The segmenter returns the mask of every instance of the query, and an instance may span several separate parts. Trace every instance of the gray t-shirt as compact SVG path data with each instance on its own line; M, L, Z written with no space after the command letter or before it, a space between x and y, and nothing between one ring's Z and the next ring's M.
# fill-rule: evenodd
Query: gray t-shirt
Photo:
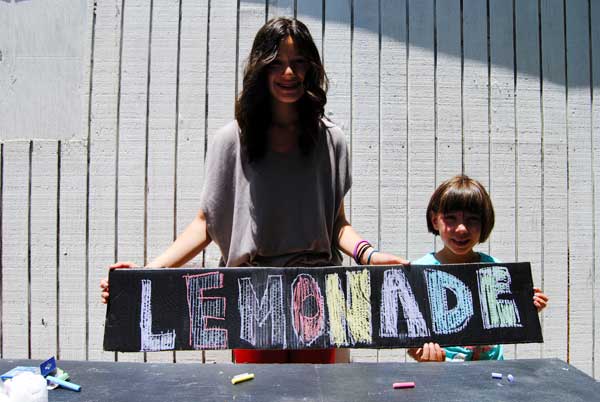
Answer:
M233 121L220 130L213 138L206 160L205 177L200 206L206 217L209 235L221 250L221 266L316 266L341 265L342 259L337 249L334 228L343 199L351 186L351 178L348 151L343 132L336 126L326 121L314 149L306 156L298 149L285 153L269 151L260 161L249 164L242 154L237 122Z

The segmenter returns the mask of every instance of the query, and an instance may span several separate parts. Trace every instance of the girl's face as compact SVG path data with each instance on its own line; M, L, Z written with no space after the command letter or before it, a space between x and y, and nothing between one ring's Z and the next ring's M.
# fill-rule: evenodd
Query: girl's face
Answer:
M439 233L445 247L446 251L451 252L455 257L462 258L466 261L472 256L473 248L479 243L481 231L481 215L466 211L452 211L447 213L434 213L431 219L433 226Z
M297 52L292 37L288 36L282 40L276 59L267 66L267 79L269 91L274 101L287 104L294 103L300 99L304 94L303 82L308 68L308 61L301 55Z

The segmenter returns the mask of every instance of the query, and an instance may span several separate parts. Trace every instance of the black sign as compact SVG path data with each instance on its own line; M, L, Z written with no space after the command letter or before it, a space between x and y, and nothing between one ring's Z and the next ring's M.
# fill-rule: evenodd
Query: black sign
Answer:
M541 329L533 298L533 285L529 263L479 264L428 266L392 266L296 268L138 269L115 269L109 273L110 294L105 327L104 349L114 351L150 351L242 348L249 349L295 349L341 347L368 348L419 347L425 342L433 341L445 345L471 345L505 343L543 342Z

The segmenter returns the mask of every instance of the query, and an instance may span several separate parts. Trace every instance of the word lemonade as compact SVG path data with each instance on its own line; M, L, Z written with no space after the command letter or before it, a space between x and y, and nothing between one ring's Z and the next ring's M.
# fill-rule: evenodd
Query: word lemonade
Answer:
M397 267L345 267L281 269L275 268L229 268L217 270L164 269L154 270L111 270L111 301L107 315L105 349L127 351L133 350L150 351L181 349L220 349L237 347L267 349L298 349L315 347L407 347L431 340L447 344L462 341L474 344L498 340L506 342L541 341L538 317L531 305L531 275L528 263L512 264L481 264ZM182 324L167 318L178 303ZM118 295L137 295L139 309L126 308L133 302ZM170 313L166 316L164 306L167 302ZM127 321L140 323L133 327ZM518 274L519 280L511 280ZM176 284L165 287L165 283Z

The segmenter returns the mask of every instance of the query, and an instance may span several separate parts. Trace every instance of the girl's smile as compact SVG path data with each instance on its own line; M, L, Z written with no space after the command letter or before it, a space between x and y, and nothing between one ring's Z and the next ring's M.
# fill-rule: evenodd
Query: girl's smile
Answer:
M308 68L308 63L304 57L297 52L293 39L289 36L282 40L276 59L269 64L267 76L269 91L274 102L285 104L289 104L297 102L304 94L303 82Z
M466 211L452 211L447 213L435 213L431 216L433 226L439 233L444 245L444 249L439 252L440 261L447 263L460 263L475 262L479 261L479 255L472 250L479 243L481 231L481 218L479 214Z

